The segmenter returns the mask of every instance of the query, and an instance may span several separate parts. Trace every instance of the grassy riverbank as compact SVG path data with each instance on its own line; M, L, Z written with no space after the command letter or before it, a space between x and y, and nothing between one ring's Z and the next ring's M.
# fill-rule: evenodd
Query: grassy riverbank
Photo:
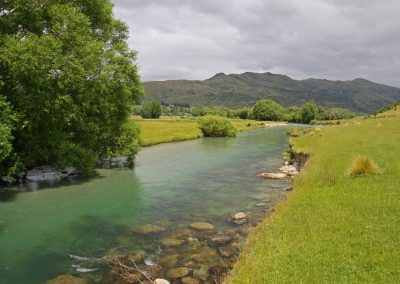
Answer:
M311 154L306 167L294 184L294 191L288 196L287 200L276 206L276 211L261 224L251 235L237 264L227 280L227 283L400 283L400 159L400 111L391 111L390 116L365 119L355 119L306 135L292 140L296 151ZM379 174L355 178L348 175L352 162L359 155L365 155L374 160L379 167Z
M197 125L197 119L183 119L172 117L163 117L159 119L144 119L136 118L136 120L142 129L141 138L142 136L144 146L148 146L168 142L183 141L202 137L202 134ZM262 122L253 120L229 119L232 123L239 131L243 131L263 127L266 122Z

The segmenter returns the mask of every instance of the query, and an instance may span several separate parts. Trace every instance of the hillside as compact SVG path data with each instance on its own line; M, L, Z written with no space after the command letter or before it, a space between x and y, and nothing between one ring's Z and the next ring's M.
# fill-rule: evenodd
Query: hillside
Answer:
M325 107L341 107L350 109L358 113L370 113L384 106L392 103L400 99L400 89L376 83L363 79L357 79L350 81L333 81L318 79L294 80L287 76L269 73L255 73L248 72L241 74L235 74L227 75L223 73L219 73L209 79L202 81L178 80L144 82L146 95L145 100L157 100L172 104L188 104L192 106L225 106L233 108L252 105L259 99L272 99L285 106L301 105L310 100L314 100L318 104Z

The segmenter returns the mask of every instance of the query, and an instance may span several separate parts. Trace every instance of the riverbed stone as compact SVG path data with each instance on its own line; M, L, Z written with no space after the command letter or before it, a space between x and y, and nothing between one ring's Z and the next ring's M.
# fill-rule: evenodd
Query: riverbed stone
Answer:
M219 264L215 264L209 267L208 271L209 273L209 278L217 283L220 283L217 281L222 281L225 277L227 273L229 270L230 269L226 266L218 263Z
M230 218L230 221L234 223L234 224L241 225L246 223L250 220L248 220L248 216L243 212L239 212L235 214Z
M72 274L64 274L66 275L61 275L54 279L50 280L47 281L46 284L93 284L95 283L92 279L88 278L83 278L71 275Z
M156 279L155 279L153 284L170 284L170 283L169 281L165 279L158 278Z
M168 255L163 257L159 260L158 264L162 267L170 268L176 266L176 265L179 261L179 255L175 254L173 255Z
M231 236L215 236L210 239L210 244L214 246L225 246L233 241L234 238Z
M197 279L190 277L185 277L181 279L182 284L198 284L200 283Z
M130 261L132 261L137 264L141 263L144 260L145 256L143 253L139 252L133 252L135 253L131 253L127 255L127 259Z
M157 225L148 224L138 227L132 229L132 231L139 234L148 235L159 234L165 231L165 228Z
M162 241L162 244L166 247L178 247L185 243L185 241L184 240L176 239L166 239Z
M195 222L197 223L192 223L190 226L191 229L201 231L211 231L215 230L215 228L212 224L203 222Z
M166 274L168 278L174 279L178 279L183 278L192 274L192 270L188 268L184 267L177 267L179 268L175 268L168 270Z
M287 177L288 176L284 173L262 173L258 174L258 176L266 179L283 179Z
M219 247L218 250L219 254L223 257L225 258L229 258L233 256L236 256L238 253L236 249L232 247Z

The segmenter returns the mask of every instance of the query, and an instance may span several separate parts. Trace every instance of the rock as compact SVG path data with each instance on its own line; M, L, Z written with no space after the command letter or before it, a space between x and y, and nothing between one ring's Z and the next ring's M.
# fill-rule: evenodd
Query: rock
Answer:
M201 231L213 231L215 228L212 224L199 222L195 222L197 223L192 223L190 226L191 229Z
M139 252L134 252L136 253L132 253L127 255L127 259L134 262L134 263L138 264L142 262L144 260L145 256L144 254Z
M153 284L169 284L171 283L167 280L158 278L154 280Z
M192 236L192 231L189 229L181 229L179 230L174 232L170 237L172 238L179 239L183 239L188 238Z
M219 247L218 250L219 254L223 257L225 258L229 258L233 256L236 256L238 253L236 249L231 247Z
M283 179L287 177L288 176L284 173L261 173L257 176L267 179Z
M239 212L237 213L230 218L230 221L238 225L240 225L244 224L248 222L248 217L245 213L241 212Z
M188 268L184 267L177 267L179 268L175 268L168 270L166 274L168 278L174 279L178 279L183 278L192 274L192 270Z
M197 284L201 283L197 280L191 277L186 277L181 279L182 284Z
M86 278L77 277L69 274L65 274L65 275L58 276L57 278L50 280L47 281L46 284L93 284L95 283L92 279Z
M215 264L208 268L209 276L209 278L215 282L216 283L220 283L225 277L229 269L228 267L221 264Z
M176 266L179 260L179 255L169 255L160 259L158 263L161 267L166 267L168 268Z
M27 171L25 177L26 181L31 182L52 182L61 180L61 174L56 168L49 166L41 166L43 167L38 167L31 170Z
M165 228L162 227L157 225L147 224L136 228L133 228L133 232L140 234L148 235L159 234L165 231Z
M212 238L211 237L210 241L213 246L225 246L233 241L234 238L231 236L216 236Z
M158 220L158 221L154 223L157 225L164 227L168 227L172 225L174 223L171 220L167 219L160 219L162 220Z
M184 242L183 240L175 239L166 239L162 241L162 244L166 247L178 247L185 243Z
M299 174L297 173L299 173L297 168L293 165L285 165L280 168L280 170L281 172L289 176L295 176Z

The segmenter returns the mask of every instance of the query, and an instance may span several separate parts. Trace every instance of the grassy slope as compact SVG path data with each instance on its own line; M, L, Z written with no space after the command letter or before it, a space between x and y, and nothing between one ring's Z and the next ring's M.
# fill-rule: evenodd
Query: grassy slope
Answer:
M372 119L356 119L342 125L329 127L323 130L321 135L307 135L293 140L296 151L311 153L306 168L294 183L294 191L288 196L287 200L276 207L276 212L264 221L252 234L237 265L231 273L227 283L400 283L400 115L400 111L390 112L391 117ZM379 166L382 173L374 176L351 178L347 175L353 159L359 154L369 155Z
M183 119L167 117L163 117L160 119L141 119L137 118L136 120L142 128L142 132L141 136L145 146L153 145L168 142L180 141L194 139L202 137L202 132L197 128L197 119ZM252 129L259 127L263 127L263 122L251 120L231 119L232 124L240 131Z

